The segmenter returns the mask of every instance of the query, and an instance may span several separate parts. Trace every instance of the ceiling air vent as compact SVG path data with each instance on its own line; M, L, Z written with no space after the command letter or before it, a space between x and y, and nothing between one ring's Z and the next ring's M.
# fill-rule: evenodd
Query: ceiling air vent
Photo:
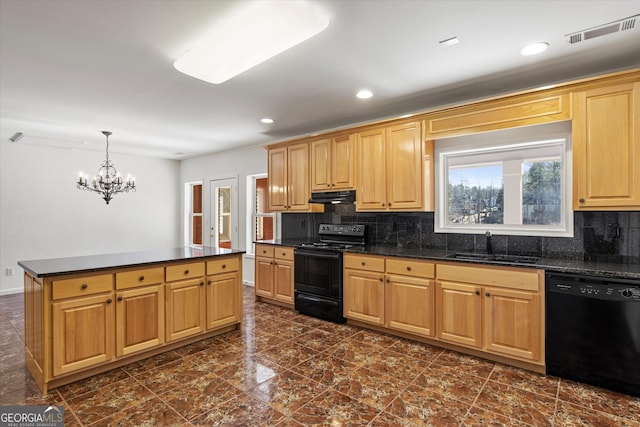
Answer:
M636 20L640 15L636 15L631 17L626 18L613 22L566 35L567 41L571 44L579 43L580 42L610 34L622 31L634 29L636 26Z

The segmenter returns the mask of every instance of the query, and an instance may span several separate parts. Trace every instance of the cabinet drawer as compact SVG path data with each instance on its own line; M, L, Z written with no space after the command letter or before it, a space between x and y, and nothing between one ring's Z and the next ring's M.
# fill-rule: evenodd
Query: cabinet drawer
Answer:
M105 274L107 275L88 276L69 279L55 280L52 283L52 292L53 300L94 294L111 291L113 287L113 274Z
M385 259L377 257L366 256L347 254L344 257L344 268L357 269L371 271L384 272L385 268Z
M543 270L533 270L493 267L475 267L459 265L438 264L437 269L437 275L439 280L447 280L456 282L469 283L532 291L539 291L543 283Z
M435 275L435 265L429 262L415 261L399 258L395 259L389 257L386 261L386 271L390 274L394 274L427 278L433 278Z
M206 267L207 275L219 274L220 273L231 272L239 270L240 266L239 256L234 256L232 257L223 257L213 260L206 262Z
M152 268L116 273L116 289L124 289L141 286L164 283L164 267L157 267L156 268Z
M197 263L182 264L167 266L166 269L166 282L192 278L201 277L205 275L205 262L199 262Z
M273 257L274 255L274 247L271 245L256 244L256 251L255 249L256 256L267 257Z
M293 261L294 259L294 249L290 247L283 247L279 246L274 248L274 255L276 259L287 260Z

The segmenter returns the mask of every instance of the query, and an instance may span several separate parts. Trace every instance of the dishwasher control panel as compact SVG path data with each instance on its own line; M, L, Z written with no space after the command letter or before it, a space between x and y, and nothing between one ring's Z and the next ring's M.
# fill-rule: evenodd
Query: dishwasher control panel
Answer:
M556 293L615 301L636 301L640 303L640 283L634 283L634 281L616 280L610 280L603 278L584 278L572 276L550 275L547 280L547 291Z

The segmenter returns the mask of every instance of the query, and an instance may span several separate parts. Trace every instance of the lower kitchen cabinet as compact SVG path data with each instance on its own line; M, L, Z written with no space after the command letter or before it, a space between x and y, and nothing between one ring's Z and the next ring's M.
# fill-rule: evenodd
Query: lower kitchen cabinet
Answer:
M202 278L193 279L166 284L166 302L165 306L166 312L166 342L183 338L202 333L205 329L206 320L205 281L204 277Z
M432 280L422 278L388 275L385 283L386 324L389 328L408 332L417 335L431 337L435 336L435 319L433 307L435 307L434 292L434 284Z
M542 317L543 313L543 298L544 279L542 270L448 265L438 265L436 293L437 336L439 340L482 350L490 353L537 363L543 363L542 344L544 338Z
M111 360L114 356L115 333L115 314L112 293L108 293L68 299L52 303L52 324L53 346L52 350L53 376L71 372Z
M207 329L213 329L241 322L242 320L242 284L240 268L241 268L240 259L235 256L230 257L221 257L215 260L207 262L206 268L207 274L206 301L206 325Z
M291 247L257 244L256 248L255 271L255 293L256 297L264 298L282 303L288 306L293 306L294 300L294 249Z
M384 273L350 269L345 269L343 279L343 306L344 316L349 319L359 320L365 322L377 325L384 325L385 318L384 313Z
M164 298L164 285L159 285L116 291L116 356L122 356L162 345L165 341Z

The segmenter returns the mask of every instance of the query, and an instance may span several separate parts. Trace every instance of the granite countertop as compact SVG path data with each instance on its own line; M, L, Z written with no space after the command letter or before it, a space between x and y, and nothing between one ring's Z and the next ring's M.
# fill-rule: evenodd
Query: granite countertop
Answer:
M93 272L112 268L125 267L135 267L161 263L166 263L186 261L195 261L206 258L217 256L246 253L239 250L209 247L195 248L189 247L182 247L136 252L106 254L74 257L19 261L18 265L28 272L38 277L57 276L78 273Z
M476 264L509 266L514 267L543 269L548 272L579 274L626 279L640 280L640 264L620 263L611 263L591 261L561 259L555 258L539 258L538 262L533 263L511 262L501 260L497 261L458 259L451 257L454 252L448 252L442 249L412 249L387 246L369 245L362 247L353 247L345 250L346 253L357 253L370 255L404 257L409 258L440 261ZM279 240L271 240L255 241L259 243L286 246L294 246L311 240L305 239L283 239Z

